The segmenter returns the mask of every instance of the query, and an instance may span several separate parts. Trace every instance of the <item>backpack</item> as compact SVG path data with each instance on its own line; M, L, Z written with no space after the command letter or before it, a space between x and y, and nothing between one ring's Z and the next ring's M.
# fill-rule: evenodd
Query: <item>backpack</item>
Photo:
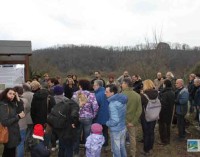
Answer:
M159 119L159 115L161 110L161 104L159 98L158 100L158 96L157 98L152 100L150 99L149 98L146 94L143 95L147 98L148 102L146 108L147 109L144 109L145 114L145 118L147 122L149 122L154 121Z
M52 127L56 129L62 128L66 128L68 123L69 123L70 109L69 101L72 101L70 100L65 100L67 101L62 101L54 106L49 114L47 118L47 123Z

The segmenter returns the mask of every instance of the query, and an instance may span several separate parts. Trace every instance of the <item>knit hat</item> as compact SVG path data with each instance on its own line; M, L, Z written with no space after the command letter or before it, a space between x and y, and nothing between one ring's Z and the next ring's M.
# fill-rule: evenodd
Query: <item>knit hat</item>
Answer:
M97 134L102 134L102 129L103 131L102 125L98 124L99 123L94 123L93 125L92 123L91 129L92 133Z
M64 91L63 87L58 85L54 87L54 91L53 89L55 95L62 95Z
M39 82L37 81L32 81L30 84L32 90L34 91L40 88L41 86Z
M43 135L44 137L44 130L42 125L40 124L36 124L34 127L33 136L32 134L33 138L35 138L40 140L44 140Z

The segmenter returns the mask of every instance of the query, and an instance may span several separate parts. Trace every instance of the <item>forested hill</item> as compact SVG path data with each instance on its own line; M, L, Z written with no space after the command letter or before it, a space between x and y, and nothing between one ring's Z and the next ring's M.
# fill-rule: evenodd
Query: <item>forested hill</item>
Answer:
M132 74L139 74L143 78L154 78L156 73L156 72L160 71L164 73L171 71L179 77L183 77L197 64L200 59L200 50L174 50L164 46L165 47L160 46L155 49L143 50L137 51L133 49L129 48L105 48L89 46L81 46L69 45L71 46L66 46L49 48L37 50L34 51L31 57L31 68L33 72L41 73L48 72L52 75L61 75L63 76L70 73L75 73L81 76L89 76L96 70L100 70L105 77L109 72L114 72L117 76L121 74L124 70L128 70Z

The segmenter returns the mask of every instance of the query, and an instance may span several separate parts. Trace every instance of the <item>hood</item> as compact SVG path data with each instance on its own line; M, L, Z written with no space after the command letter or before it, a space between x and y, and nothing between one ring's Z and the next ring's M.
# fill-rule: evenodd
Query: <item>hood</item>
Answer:
M94 92L95 94L101 91L105 91L105 88L104 87L100 87L95 91Z
M156 99L158 96L158 91L154 89L149 89L151 90L147 90L144 92L149 98L150 99Z
M34 97L38 99L43 99L47 98L47 97L49 94L47 89L42 89L38 90L35 94L34 92Z
M123 94L116 94L108 98L108 100L109 102L114 101L118 101L123 104L126 104L128 100L127 96Z
M68 98L63 95L55 95L54 97L56 104L57 104L63 101L70 100Z

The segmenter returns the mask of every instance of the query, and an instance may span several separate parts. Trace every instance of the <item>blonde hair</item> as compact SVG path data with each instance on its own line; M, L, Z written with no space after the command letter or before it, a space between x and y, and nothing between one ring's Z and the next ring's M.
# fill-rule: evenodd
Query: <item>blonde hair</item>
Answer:
M144 81L143 82L143 91L150 90L150 89L154 89L155 87L154 83L149 79L148 79Z

